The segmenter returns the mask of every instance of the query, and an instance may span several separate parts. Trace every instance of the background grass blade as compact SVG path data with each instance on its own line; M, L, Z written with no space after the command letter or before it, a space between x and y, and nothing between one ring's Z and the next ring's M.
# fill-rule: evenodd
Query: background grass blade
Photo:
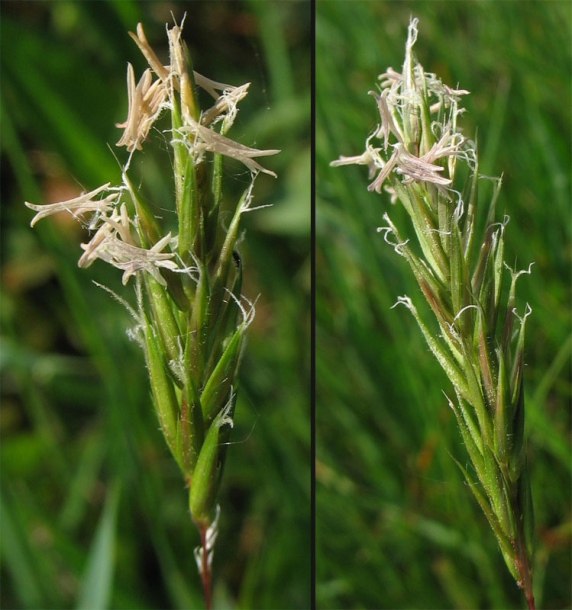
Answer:
M40 606L44 597L42 589L42 580L35 563L33 553L27 541L26 533L13 510L13 508L2 493L0 497L0 526L2 533L0 547L3 567L10 575L13 580L16 593L26 606L31 608Z
M90 548L81 584L78 602L76 606L76 610L104 610L109 607L109 602L111 597L115 559L117 513L119 508L121 486L116 482L109 490L105 505Z

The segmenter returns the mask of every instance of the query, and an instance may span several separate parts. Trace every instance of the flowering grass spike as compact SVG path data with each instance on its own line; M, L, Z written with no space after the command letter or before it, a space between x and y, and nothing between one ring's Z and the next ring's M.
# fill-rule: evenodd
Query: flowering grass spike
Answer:
M203 584L206 607L210 607L211 565L219 512L217 494L236 401L236 378L245 333L254 316L254 305L242 295L242 263L236 249L242 215L253 210L253 184L259 172L276 175L254 160L259 157L276 154L278 150L257 150L233 141L226 136L236 117L238 102L246 96L249 84L237 87L215 82L193 71L179 25L167 30L170 55L170 65L163 66L147 41L142 25L137 25L137 34L130 34L149 64L137 84L132 65L127 68L128 113L117 146L125 146L129 154L122 173L122 184L113 187L109 183L68 201L45 205L25 204L36 212L31 224L47 216L64 210L86 224L93 233L78 264L85 268L98 258L123 271L123 284L134 278L137 308L130 310L137 323L132 333L144 350L150 380L152 399L165 440L183 475L189 490L189 510L201 536L201 546L194 552ZM142 149L158 119L168 113L171 122L166 131L173 151L173 190L172 215L164 213L165 201L152 208L133 185L128 174L133 155ZM223 223L219 217L223 194L223 155L235 158L251 171L251 181L234 208L230 222ZM215 99L213 105L202 112L195 94L200 87ZM163 216L176 219L171 225L156 214L160 209ZM82 219L90 213L89 223Z
M386 191L394 204L399 201L409 215L415 240L404 239L388 214L384 214L385 225L378 230L397 253L406 259L435 317L433 325L424 320L409 296L399 297L397 304L404 304L413 315L432 352L450 378L457 400L447 399L458 422L474 473L459 465L473 493L492 527L508 569L524 592L529 609L534 608L532 581L533 540L533 512L524 433L523 359L525 324L531 309L527 306L520 315L515 306L516 279L523 273L510 269L504 260L504 234L508 220L496 221L495 208L501 181L479 175L476 145L462 134L456 122L464 109L458 104L467 91L446 86L435 74L425 72L414 56L413 49L417 36L417 19L412 19L409 26L404 65L401 74L390 68L379 76L379 92L370 92L376 101L380 119L379 126L367 137L364 154L352 157L341 157L330 165L359 164L369 166L370 191ZM492 180L494 192L487 209L482 210L478 200L478 187L482 179Z

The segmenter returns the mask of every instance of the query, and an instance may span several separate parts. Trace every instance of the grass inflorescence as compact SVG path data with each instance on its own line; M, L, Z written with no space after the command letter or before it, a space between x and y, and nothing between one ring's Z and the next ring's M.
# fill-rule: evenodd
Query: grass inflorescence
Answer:
M533 609L532 570L534 522L524 429L524 402L523 381L525 324L531 308L517 312L515 290L520 274L505 263L504 234L509 218L497 219L496 204L501 180L480 175L477 144L464 136L457 124L463 111L460 101L468 92L445 85L436 75L425 71L412 52L418 34L416 18L410 24L402 73L390 68L379 76L379 91L370 92L378 105L379 124L367 139L364 154L331 162L333 166L355 164L369 167L370 191L387 192L393 204L402 204L410 219L415 240L405 239L387 212L383 216L385 224L378 230L397 253L405 258L435 318L436 325L427 322L408 295L397 300L411 311L430 349L453 384L456 400L447 399L456 417L473 469L458 465L493 529L509 571L524 591L529 607ZM482 205L478 187L483 180L493 181L494 188L488 204Z
M130 335L139 342L145 354L152 398L161 430L189 490L189 508L202 542L195 555L203 583L206 607L211 607L211 566L218 521L218 490L236 402L237 374L245 333L254 316L254 304L242 295L242 261L237 249L242 216L253 209L253 183L259 172L274 173L262 167L254 158L274 154L278 150L258 150L238 143L225 136L236 118L238 102L246 96L249 84L237 87L214 81L194 71L178 25L167 30L171 63L164 67L148 42L140 23L132 36L149 65L137 83L132 65L126 70L129 106L127 119L119 125L125 131L116 145L125 146L130 154L122 169L122 184L113 187L108 183L70 200L42 205L25 202L36 214L31 225L49 215L64 211L83 221L92 234L78 265L85 268L98 258L123 271L123 284L135 277L136 307L127 306L136 324ZM133 156L142 149L156 121L167 112L171 121L166 131L173 151L173 198L171 210L165 210L165 202L153 208L134 185L128 175ZM227 225L220 213L223 194L223 155L241 161L250 171L252 180L236 204ZM213 97L214 104L202 112L195 94L200 87Z

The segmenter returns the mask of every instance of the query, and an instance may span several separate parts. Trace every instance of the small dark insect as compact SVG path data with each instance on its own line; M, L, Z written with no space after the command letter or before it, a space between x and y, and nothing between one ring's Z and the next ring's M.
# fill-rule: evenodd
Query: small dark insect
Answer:
M232 255L236 265L237 270L238 269L240 269L241 263L241 258L237 251L235 250L233 250Z

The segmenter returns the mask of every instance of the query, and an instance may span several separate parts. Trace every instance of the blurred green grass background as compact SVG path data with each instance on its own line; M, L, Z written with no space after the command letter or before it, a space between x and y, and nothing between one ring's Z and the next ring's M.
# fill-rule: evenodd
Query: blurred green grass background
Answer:
M389 65L401 72L409 16L419 17L419 37L414 51L427 71L436 73L446 83L472 92L462 100L468 111L459 119L465 135L472 137L478 128L481 174L505 175L497 213L509 215L505 251L506 261L524 269L533 261L532 275L522 277L517 286L519 312L528 301L534 313L528 320L525 383L529 452L536 517L535 589L538 608L571 608L570 314L571 198L571 4L567 2L389 2L333 2L321 0L316 3L316 456L316 571L318 608L491 608L524 608L524 599L504 565L495 538L451 457L466 461L456 423L441 390L451 393L447 380L427 348L411 315L403 308L390 309L399 295L408 294L418 303L422 298L406 265L376 231L389 199L367 191L366 167L331 168L328 163L342 155L359 155L378 118L374 99L366 94ZM388 210L397 227L409 226L398 205Z
M137 1L59 2L1 2L2 133L1 406L1 607L6 608L202 608L199 580L192 551L199 541L188 514L186 489L162 438L152 409L142 353L125 335L131 321L121 306L91 281L96 280L133 302L133 286L121 287L119 271L98 262L86 271L76 268L84 235L79 224L56 218L29 229L32 214L22 203L60 201L120 177L119 163L126 155L113 146L122 132L113 125L125 119L127 108L125 77L128 60L139 76L147 65L128 34L141 20L152 47L167 58L165 25L187 13L184 32L196 70L215 80L233 84L252 83L249 96L242 102L231 136L247 145L283 150L266 163L280 178L259 177L255 190L255 204L273 203L273 207L249 215L241 254L245 267L245 295L259 299L241 371L241 387L221 491L221 523L214 561L215 608L308 608L310 601L310 436L309 355L310 243L310 4L306 2L145 2ZM135 157L132 165L149 198L169 203L172 179L166 143L160 141ZM230 163L226 197L239 197L249 179L242 167Z

